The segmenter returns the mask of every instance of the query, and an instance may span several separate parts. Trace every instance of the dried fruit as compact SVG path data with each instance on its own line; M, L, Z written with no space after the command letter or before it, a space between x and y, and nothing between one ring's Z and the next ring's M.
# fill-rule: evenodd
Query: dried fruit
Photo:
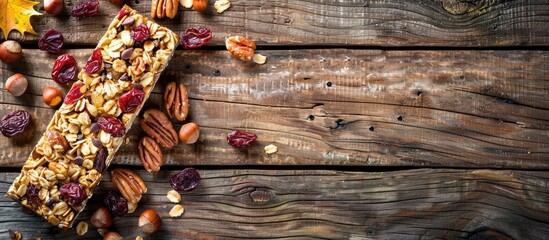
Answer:
M113 191L109 191L105 197L104 199L104 203L111 212L117 216L124 216L128 211L128 204L126 199L120 196L117 192Z
M47 13L55 15L59 14L63 9L64 7L64 0L44 0L44 9Z
M149 234L153 234L159 230L162 224L162 221L160 217L157 212L152 209L148 209L144 211L143 211L140 216L138 221L138 225L142 232Z
M176 84L176 82L169 82L166 86L164 93L164 103L165 109L171 119L175 117L178 121L184 121L188 115L188 111L189 105L186 87L185 87L183 83Z
M104 173L107 167L106 164L106 159L108 156L108 149L105 147L101 147L97 153L96 153L94 165L94 169L95 169L100 173Z
M87 199L87 197L86 193L83 189L82 185L78 183L70 182L63 185L59 188L59 192L62 198L68 203L75 206L78 206Z
M45 135L47 139L49 144L53 149L58 150L59 150L59 152L63 153L68 150L69 145L68 145L67 141L64 136L62 136L60 132L56 130L52 129L46 131Z
M236 130L231 132L227 135L227 140L228 144L234 147L246 147L250 145L257 139L257 135L249 132Z
M111 176L113 184L116 188L128 202L134 203L138 203L142 196L142 194L147 192L147 188L144 182L138 174L128 169L115 169L111 171Z
M71 104L78 101L79 100L83 97L85 92L86 92L86 85L82 82L79 81L74 83L69 91L66 96L64 102L66 104Z
M146 24L142 23L133 29L130 34L131 38L138 42L142 42L148 39L150 35L149 28Z
M153 172L155 173L159 171L164 162L163 158L163 154L159 146L155 140L149 137L145 136L141 138L141 139L138 145L138 151L140 159L145 169L149 172Z
M45 87L42 93L43 102L50 106L54 107L61 103L63 99L63 96L60 90L55 87L50 86L46 86L48 87Z
M180 203L181 201L181 196L178 192L174 190L170 190L167 194L167 197L170 202L175 203Z
M31 119L30 115L27 111L23 110L16 110L6 114L0 121L0 130L4 136L9 137L13 137L22 134L26 129L30 123Z
M184 209L182 205L178 204L176 205L170 210L169 215L171 217L178 217L182 215L184 211Z
M97 0L86 0L76 4L73 8L71 12L71 16L76 17L88 17L96 15L99 9L99 1Z
M133 112L134 111L140 106L144 99L145 95L144 91L141 89L133 87L130 91L129 91L121 95L119 99L119 106L122 112L125 113Z
M82 221L78 223L76 227L76 232L79 236L83 236L88 230L88 226L87 222L83 221Z
M161 145L166 148L171 148L177 145L179 140L178 135L171 123L165 114L159 110L155 109L150 109L144 112L143 118L140 122L140 125L145 132L154 139Z
M59 84L63 84L76 79L77 63L73 56L66 54L58 56L55 62L52 71L52 79Z
M25 76L19 73L16 73L8 78L6 81L5 86L6 91L7 91L14 96L21 96L26 90L28 86L28 81Z
M5 63L10 64L14 63L20 60L22 56L22 49L20 44L16 41L11 40L7 40L0 44L0 60Z
M33 208L33 209L41 205L41 201L39 197L39 191L34 185L29 183L27 187L26 193L27 199Z
M103 68L103 62L102 58L101 49L97 48L99 49L95 49L90 57L86 63L86 64L84 67L85 72L89 74L93 74L98 72L99 71Z
M108 116L102 116L97 119L97 122L100 128L105 132L110 134L114 137L119 137L124 135L125 133L125 127L123 123L118 119L114 117Z
M110 212L107 208L103 207L101 207L95 211L92 215L90 221L93 226L97 228L109 228L112 224L112 216Z
M38 44L40 50L55 53L59 52L62 47L64 43L64 39L62 34L58 31L54 29L50 29L45 33L39 41Z
M205 12L208 7L208 0L193 0L193 7L196 11L201 12Z
M198 139L199 135L199 127L195 122L194 124L193 122L182 125L179 131L179 137L180 141L186 144L191 144L195 143Z
M186 49L192 49L200 47L204 45L212 38L212 35L211 30L205 27L192 27L185 30L181 37L182 41L182 46Z
M170 183L173 189L180 192L188 192L193 190L197 187L201 180L201 179L200 175L196 169L192 168L185 168L185 169L178 173L174 174L170 177Z

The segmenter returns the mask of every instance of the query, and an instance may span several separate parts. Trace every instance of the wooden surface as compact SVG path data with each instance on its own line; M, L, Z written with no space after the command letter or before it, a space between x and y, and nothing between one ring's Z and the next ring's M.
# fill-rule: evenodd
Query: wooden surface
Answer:
M201 136L196 144L178 146L164 153L166 164L161 172L153 176L143 171L135 147L143 131L135 124L114 160L115 167L127 167L138 171L150 187L136 213L115 220L113 228L129 240L140 234L147 239L458 239L549 239L549 50L549 3L545 0L515 1L494 0L462 1L457 0L375 1L231 1L233 6L221 15L212 11L202 14L181 7L176 19L158 21L179 33L191 26L209 26L215 37L201 50L178 50L144 108L161 107L163 87L172 80L187 85L191 106L190 120L201 125ZM31 82L27 93L16 98L3 90L0 94L0 116L15 109L27 109L34 119L28 132L23 136L11 139L0 136L0 195L5 193L56 110L42 103L41 92L46 85L58 86L65 94L70 86L60 86L51 80L51 69L57 55L42 52L35 47L39 37L12 32L9 38L24 42L24 59L15 65L0 64L0 77L4 80L16 72L24 73ZM40 35L50 28L61 30L67 43L63 52L75 56L81 68L118 8L101 0L101 9L97 17L78 19L66 15L32 17L33 24ZM22 230L24 238L76 239L75 231L60 232L38 217L30 215L14 202L3 196L0 200L0 239L7 238L7 229ZM166 199L170 175L188 166L197 166L204 180L195 191L183 196L184 215L174 220L166 215L173 204ZM245 35L257 41L258 51L268 58L266 65L245 64L231 57L222 45L228 35ZM158 209L165 223L157 235L145 236L136 228L138 213L146 208ZM226 144L226 134L235 129L249 130L259 135L258 141L247 149L236 149ZM79 220L86 220L101 203L102 193L114 189L107 175ZM151 1L127 1L129 5L148 15ZM279 152L267 156L262 148L275 143ZM84 239L101 238L91 227Z

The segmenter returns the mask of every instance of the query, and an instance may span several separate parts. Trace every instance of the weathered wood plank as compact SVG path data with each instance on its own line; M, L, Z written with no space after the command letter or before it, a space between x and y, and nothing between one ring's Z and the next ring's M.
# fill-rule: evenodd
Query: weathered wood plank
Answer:
M431 239L435 238L452 239L485 239L490 236L505 237L497 239L546 239L549 235L549 176L547 172L496 171L426 170L420 170L377 173L320 171L216 170L202 170L203 181L195 191L183 195L184 215L176 219L168 217L168 212L174 204L170 203L164 194L171 189L167 178L172 172L162 172L154 176L143 171L139 172L147 182L149 191L144 197L136 213L115 219L113 229L118 231L127 239L133 239L140 233L137 227L137 215L147 207L159 211L164 223L160 232L154 235L154 239L217 239L221 238L250 239L278 238L353 239ZM5 238L7 229L16 229L23 232L24 237L43 237L61 239L75 239L75 231L53 234L52 228L40 218L21 213L19 205L6 198L0 198L1 209L0 214L0 237ZM87 220L94 209L101 205L101 193L113 188L107 176L79 220ZM4 194L9 184L15 177L15 173L0 173L0 193ZM91 227L84 239L97 239L98 233Z
M516 1L494 0L461 1L457 0L417 0L379 1L369 0L335 1L301 0L297 1L275 0L277 1L233 0L231 8L222 14L217 14L212 6L208 13L200 14L192 10L180 10L175 19L158 21L177 32L182 32L188 27L200 25L210 27L214 33L214 38L208 45L223 45L223 40L226 36L238 34L248 36L257 41L260 46L275 45L341 45L395 46L532 46L549 44L549 6L545 0ZM71 6L60 16L45 15L33 18L32 23L40 35L52 27L63 32L67 44L88 45L95 45L118 10L110 4L102 2L98 16L79 19L68 16ZM151 1L127 1L129 5L149 16ZM36 43L39 37L32 35L22 36L14 30L8 38L23 40L27 43Z
M247 65L231 58L226 51L178 51L147 104L148 108L163 106L161 93L167 81L176 80L186 84L191 98L191 120L202 126L201 137L197 144L188 146L180 145L166 153L168 165L311 165L436 166L523 168L547 168L549 164L549 71L549 51L380 51L335 49L331 50L275 51L261 51L269 57L266 65ZM32 129L27 136L0 142L0 166L21 166L37 139L43 132L54 111L41 101L41 88L54 83L49 78L54 57L36 50L29 50L24 56L26 60L19 66L1 66L0 75L4 80L15 71L27 73L31 82L29 92L21 97L16 98L5 92L0 94L0 115L17 108L27 108L36 119ZM136 123L116 158L115 163L140 165L136 150L136 143L143 134ZM225 134L233 129L246 129L259 134L259 142L248 149L234 149L225 143ZM91 51L83 49L69 51L83 64ZM263 154L263 146L272 143L279 147L278 153L270 155Z

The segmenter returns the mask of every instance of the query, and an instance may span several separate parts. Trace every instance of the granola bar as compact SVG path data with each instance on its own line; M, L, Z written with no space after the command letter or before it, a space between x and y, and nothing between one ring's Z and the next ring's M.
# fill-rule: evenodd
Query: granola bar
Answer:
M92 196L93 190L99 183L101 179L137 115L148 97L161 73L167 65L179 41L178 36L168 29L157 24L125 5L109 26L106 33L101 39L86 66L79 73L78 78L67 95L63 104L55 113L43 136L38 142L23 167L21 173L14 181L6 195L43 217L52 224L62 228L70 228L76 217L85 207L87 200ZM96 66L87 66L96 57Z

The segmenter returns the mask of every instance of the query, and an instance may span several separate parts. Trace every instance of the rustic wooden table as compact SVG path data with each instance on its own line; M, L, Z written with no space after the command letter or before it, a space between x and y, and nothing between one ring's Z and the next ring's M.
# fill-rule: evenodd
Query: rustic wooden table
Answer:
M208 26L215 37L201 50L178 50L145 107L150 108L162 106L162 91L168 81L182 82L187 86L191 104L190 119L202 126L199 142L164 151L166 166L154 176L143 171L135 145L144 132L135 123L114 161L114 166L131 168L142 175L149 188L136 213L115 219L113 228L128 240L140 235L148 239L270 239L274 238L371 239L549 239L549 50L549 5L547 0L514 1L406 0L384 1L280 1L233 0L231 8L220 15L211 6L207 14L180 8L175 20L157 20L179 34L190 26ZM1 137L0 194L4 195L55 111L42 102L41 93L44 86L55 85L50 74L56 55L37 50L38 36L13 32L8 37L24 43L24 59L16 65L0 64L0 76L4 80L17 71L26 75L30 82L29 91L19 98L4 92L0 93L0 115L16 109L27 109L34 119L31 130L23 136L13 139ZM66 12L58 16L45 15L32 17L32 22L39 35L52 28L62 31L66 44L64 53L72 54L82 66L118 9L102 0L98 16L80 19L70 17ZM7 239L9 229L20 230L24 238L75 239L75 230L61 232L42 219L22 210L18 204L3 196L0 200L0 238ZM188 166L195 166L204 179L195 191L183 195L184 216L171 219L167 214L172 205L165 196L170 187L168 180L169 175ZM231 57L224 47L224 38L230 35L245 35L257 42L259 52L269 57L265 65L245 64ZM157 209L165 221L159 233L148 237L137 229L138 214L145 208ZM233 129L249 130L259 135L258 142L246 149L236 149L226 144L225 135ZM114 188L107 175L79 220L88 220L93 210L100 206L103 192ZM128 5L149 16L151 1L127 1ZM267 155L262 148L270 143L278 146L278 153ZM84 239L97 239L100 235L91 227Z

